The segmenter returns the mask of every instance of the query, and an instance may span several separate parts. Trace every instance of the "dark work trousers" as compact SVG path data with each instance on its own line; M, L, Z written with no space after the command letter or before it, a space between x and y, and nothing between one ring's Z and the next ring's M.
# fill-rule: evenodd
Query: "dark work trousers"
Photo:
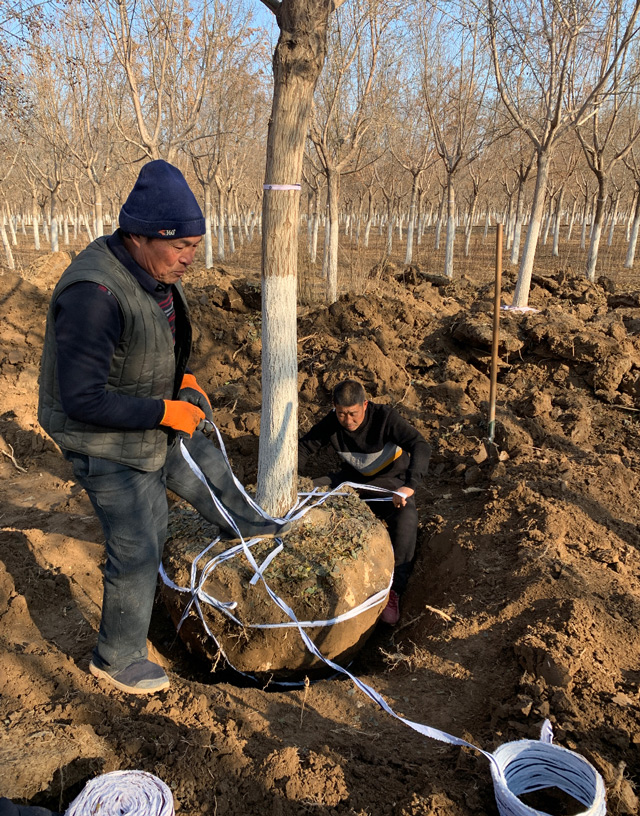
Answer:
M368 505L377 518L386 523L394 552L394 573L392 587L400 596L405 590L412 570L416 547L417 536L418 514L414 496L407 498L405 507L396 508L391 501L370 501ZM314 485L336 487L346 481L362 483L362 477L354 478L354 474L342 470L314 480ZM365 483L392 490L397 490L405 485L401 479L381 476L370 479ZM381 498L385 495L363 489L360 493L362 499Z
M216 509L206 488L187 465L176 442L170 444L165 465L158 471L146 472L115 462L70 451L64 451L65 457L71 462L76 480L86 491L102 526L106 543L102 615L97 645L93 657L95 665L114 673L147 656L146 642L154 600L158 571L167 534L168 516L167 487L188 501L208 520L218 525L229 538L237 535ZM220 451L202 434L197 432L186 443L193 457L207 474L208 480L217 496L230 511L244 537L258 534L265 522L259 514L249 506L236 486Z

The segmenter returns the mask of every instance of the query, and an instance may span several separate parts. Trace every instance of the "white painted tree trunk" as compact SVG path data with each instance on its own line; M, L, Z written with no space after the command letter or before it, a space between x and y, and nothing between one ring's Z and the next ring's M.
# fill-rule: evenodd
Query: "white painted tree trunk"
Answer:
M234 255L235 251L235 237L233 227L232 219L230 215L228 215L227 218L228 233L229 243L229 253Z
M614 232L617 221L618 214L619 196L616 196L613 206L610 221L610 228L608 238L608 246L611 246L612 242L613 242Z
M311 249L310 247L310 261L315 264L317 257L317 250L319 226L319 216L316 208L313 213L312 220Z
M522 187L520 184L517 201L515 218L514 233L510 256L510 264L513 266L517 265L520 251L521 240L524 215L524 197Z
M373 220L372 218L369 218L366 223L364 237L364 247L367 248L369 247L369 238Z
M589 281L595 282L597 260L598 260L599 247L604 225L605 217L605 206L607 197L606 180L603 175L598 178L599 190L593 220L590 243L586 266L586 276Z
M8 205L7 208L7 225L8 223L11 239L11 246L17 246L17 239L14 219L10 212Z
M518 278L513 300L513 305L520 308L527 307L538 239L540 233L542 214L544 206L549 167L549 153L540 153L538 157L536 180L531 210L531 214L524 247L519 269Z
M638 237L640 226L640 195L636 190L635 208L625 262L625 268L633 268Z
M573 228L575 221L575 217L577 205L577 199L574 195L574 198L570 217L569 222L567 233L567 243L569 243L571 238Z
M220 262L225 260L225 224L224 222L226 210L226 197L224 189L220 184L218 190L219 199L218 203L217 224L217 258Z
M551 208L551 202L549 208L546 214L544 221L543 239L542 242L544 246L546 246L550 229L552 217Z
M563 201L564 191L562 188L558 195L554 222L553 245L552 253L553 257L559 257L559 240L561 221Z
M387 219L386 241L385 254L388 259L390 257L393 249L393 218L390 213Z
M104 212L102 190L99 184L94 184L94 233L96 237L104 236Z
M9 239L7 235L5 223L6 223L5 215L0 218L0 234L5 255L6 266L11 270L15 270L15 263Z
M638 196L638 191L636 187L632 201L631 205L628 212L626 220L626 226L625 239L628 244L631 235L631 231L634 219L636 205L636 201Z
M407 235L405 259L405 265L409 266L412 262L415 226L416 218L416 210L418 195L418 185L419 175L414 174L413 176L411 193L407 229Z
M59 252L59 239L57 215L56 216L57 203L56 198L54 193L51 193L50 200L50 246L52 252Z
M91 221L88 217L86 212L83 212L82 217L85 227L87 234L88 243L94 240L94 235L92 230Z
M439 251L440 245L441 233L446 201L444 191L441 199L437 217L435 233L434 249Z
M257 501L272 515L281 516L294 505L297 495L298 395L297 362L297 270L299 214L299 190L266 189L263 196L262 250L262 406L259 451ZM302 175L302 164L314 89L325 58L327 31L330 6L321 0L301 4L290 0L281 0L277 19L281 34L273 58L274 85L273 102L268 129L265 186L300 184Z
M213 257L212 215L211 188L209 183L205 183L203 186L205 225L204 248L205 260L205 269L212 269L214 264Z
M329 306L337 300L338 282L338 256L339 234L339 189L340 175L334 170L330 168L327 172L327 201L328 221L327 230L329 237L328 252L326 256L326 301Z
M470 245L475 218L475 214L477 203L477 197L474 197L471 205L466 228L464 253L465 257L469 257Z
M453 180L450 175L448 179L447 196L447 224L445 254L444 273L445 277L452 279L454 268L453 261L456 225L455 218L455 192L453 184Z
M33 206L33 210L32 225L33 232L34 246L35 250L40 250L40 239L39 222L40 218L39 209L37 204L34 200Z

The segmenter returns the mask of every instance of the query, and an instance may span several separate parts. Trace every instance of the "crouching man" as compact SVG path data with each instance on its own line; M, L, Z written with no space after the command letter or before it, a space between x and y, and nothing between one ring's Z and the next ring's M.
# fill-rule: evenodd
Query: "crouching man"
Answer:
M368 401L362 384L354 380L345 380L336 386L333 392L333 410L309 430L299 441L298 468L302 471L311 455L330 445L343 462L340 471L313 480L315 485L335 487L346 481L380 487L395 491L392 501L372 502L370 506L375 515L386 523L393 548L395 565L393 581L387 604L380 617L386 624L396 625L400 616L399 599L406 588L415 555L418 517L414 493L427 471L431 450L424 437L391 406ZM363 491L363 498L372 497L374 493Z

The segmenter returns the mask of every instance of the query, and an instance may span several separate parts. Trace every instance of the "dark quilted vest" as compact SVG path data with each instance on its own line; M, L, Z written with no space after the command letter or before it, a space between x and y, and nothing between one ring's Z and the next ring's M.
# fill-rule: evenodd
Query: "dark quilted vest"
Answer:
M106 238L99 238L80 253L63 274L54 290L48 312L41 366L38 419L43 428L61 448L126 464L144 471L154 471L164 466L167 449L167 431L159 428L138 431L110 429L73 420L63 412L59 394L54 326L54 311L56 299L69 285L82 281L91 281L106 286L117 299L124 317L124 328L113 358L106 388L129 396L158 399L172 399L177 392L177 382L181 381L190 345L190 329L187 306L180 283L173 286L182 302L176 305L184 315L188 336L185 341L187 351L177 373L172 334L166 316L156 302L106 247Z

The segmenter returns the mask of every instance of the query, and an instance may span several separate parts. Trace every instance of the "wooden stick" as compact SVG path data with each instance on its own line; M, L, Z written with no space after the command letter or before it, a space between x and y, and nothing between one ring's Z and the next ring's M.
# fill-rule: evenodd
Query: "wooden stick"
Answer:
M499 325L501 297L502 259L503 224L497 223L496 244L495 283L493 331L489 405L488 438L489 442L493 443L495 432L495 419L497 384L498 355L499 339Z

